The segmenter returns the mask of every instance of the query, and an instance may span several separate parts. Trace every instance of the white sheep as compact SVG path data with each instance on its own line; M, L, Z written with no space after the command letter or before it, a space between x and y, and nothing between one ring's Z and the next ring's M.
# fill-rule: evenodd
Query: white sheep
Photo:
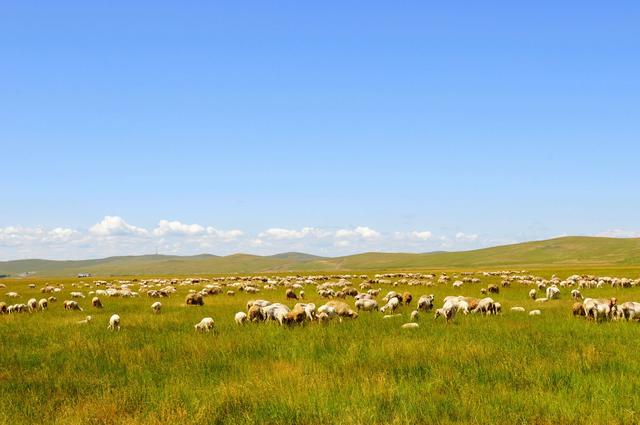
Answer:
M558 298L560 293L560 289L554 284L546 288L546 297L549 299L556 299Z
M525 312L525 309L523 307L517 306L516 307L512 307L511 310L511 311L516 312Z
M419 328L419 324L414 322L409 322L411 323L406 323L401 326L402 329L414 329Z
M431 295L424 295L419 298L418 303L418 310L428 311L432 309L435 298L433 294L429 294Z
M414 310L413 312L412 310L411 317L410 315L411 320L415 322L419 320L419 314L418 310Z
M87 315L85 319L77 322L79 324L87 324L91 322L92 318L92 316L91 315Z
M535 300L536 300L537 296L537 292L536 289L531 289L528 294L530 299Z
M121 319L119 315L118 314L114 314L110 317L109 321L108 330L115 331L115 330L120 331L120 325Z
M46 310L48 307L48 300L45 298L41 299L40 299L38 303L38 308L42 311Z
M359 299L355 301L355 306L358 310L371 311L375 311L379 310L379 307L377 301L372 299ZM393 299L397 301L396 297Z
M399 307L400 303L399 299L397 297L393 297L388 300L387 304L381 308L380 307L380 312L385 313L389 310L393 313Z
M208 332L213 329L214 329L214 322L213 318L209 317L204 317L199 323L194 326L196 331L199 332Z
M161 302L157 301L159 302L154 302L151 306L152 311L156 314L160 313L162 306Z
M237 312L234 317L235 321L237 325L241 325L245 324L248 320L248 317L246 313L244 312Z
M530 316L537 316L541 315L541 311L539 310L531 310L529 313Z
M34 298L32 298L27 301L27 306L30 312L36 311L37 307L37 300Z

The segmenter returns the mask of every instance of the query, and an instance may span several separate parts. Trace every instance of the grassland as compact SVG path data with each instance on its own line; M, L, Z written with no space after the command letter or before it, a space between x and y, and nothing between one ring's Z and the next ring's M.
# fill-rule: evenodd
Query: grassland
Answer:
M528 300L526 287L514 286L493 297L506 308L500 317L459 316L451 326L422 313L419 330L400 330L400 325L408 320L409 308L402 310L403 318L386 320L378 313L363 313L357 320L290 328L267 324L254 324L239 328L232 322L235 311L243 310L248 294L208 296L204 307L183 307L186 286L169 299L162 299L163 313L154 316L149 307L153 300L144 296L136 299L103 298L105 309L97 311L84 299L85 312L64 312L61 302L72 288L68 286L46 313L0 315L0 423L106 424L153 423L275 423L279 424L360 423L554 423L563 424L640 423L640 344L638 323L615 322L598 324L570 317L571 302L566 290L560 300L540 305ZM415 294L434 293L438 301L450 294L479 295L479 288L498 279L482 277L482 284L466 284L460 292L448 286L399 288ZM26 285L62 280L4 279L5 291L14 290L21 294L21 301L42 295ZM616 296L620 301L640 300L640 288L617 289L604 288L583 291L587 296ZM204 316L213 316L217 324L217 334L196 334L192 326ZM513 305L543 309L542 317L533 317L508 311ZM107 332L107 321L112 312L122 316L122 331ZM283 289L260 293L261 298L284 302ZM640 270L605 270L609 274L638 278ZM322 304L313 287L307 287L307 300ZM565 276L574 271L555 269L539 273L547 277L554 273ZM93 314L93 323L87 326L76 324L87 314Z
M555 267L561 269L608 268L640 267L640 239L603 238L591 237L564 237L548 240L522 243L461 252L442 252L418 254L398 253L368 253L330 258L298 253L289 253L267 256L236 254L222 257L213 255L179 256L156 255L112 257L103 259L76 261L25 260L0 262L0 275L6 274L15 276L25 272L36 272L36 276L48 276L71 277L82 271L98 275L171 275L226 273L267 273L291 271L300 272L318 271L442 269L452 268L461 269L497 268L544 268Z

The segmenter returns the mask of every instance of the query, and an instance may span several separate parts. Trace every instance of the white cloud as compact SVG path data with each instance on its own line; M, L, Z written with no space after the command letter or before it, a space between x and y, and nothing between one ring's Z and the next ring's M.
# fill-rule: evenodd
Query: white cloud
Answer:
M266 230L258 235L260 238L264 238L278 240L285 240L300 239L308 237L317 238L323 238L329 236L331 233L314 227L306 227L300 230L295 230L279 228L270 228Z
M92 226L89 230L90 233L97 236L107 236L130 235L148 235L148 230L128 224L125 220L118 216L105 216L102 221Z
M471 242L475 242L480 237L476 234L468 234L461 232L457 232L459 233L456 233L455 237L458 241Z
M354 229L341 229L335 232L335 236L338 238L352 239L353 238L361 238L367 240L371 240L380 238L381 234L377 231L368 227L363 226L359 226Z
M428 231L414 231L409 235L413 238L420 240L428 240L432 238L433 236L432 232Z
M174 234L193 235L200 234L205 232L205 228L198 224L186 224L176 221L160 220L157 227L153 231L154 235L159 236L172 235L170 234L176 235Z
M235 240L245 234L240 230L235 229L231 230L219 230L213 227L209 226L206 230L208 235L227 241Z

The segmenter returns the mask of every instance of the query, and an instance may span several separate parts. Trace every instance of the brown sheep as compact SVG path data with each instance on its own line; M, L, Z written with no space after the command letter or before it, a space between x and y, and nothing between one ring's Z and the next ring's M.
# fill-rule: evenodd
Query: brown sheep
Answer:
M487 293L487 289L485 288L481 288L480 291L482 295L488 294Z
M586 312L583 303L579 302L577 302L573 304L572 308L572 312L573 316L586 316Z
M252 305L249 309L247 314L248 316L248 320L251 321L263 321L264 319L264 315L260 306L256 305Z
M338 316L343 317L358 318L358 313L352 310L349 305L344 302L334 300L329 302L325 304L332 307L335 309Z
M5 314L9 311L7 311L7 307L6 303L2 302L0 302L0 314Z
M188 295L187 296L185 301L187 306L188 305L196 305L203 306L204 304L204 300L202 294L196 293L192 293Z
M468 303L468 307L469 311L474 310L478 305L479 300L477 298L467 297L462 298Z
M285 294L287 299L293 299L298 300L298 298L294 291L291 289L287 289Z
M92 306L96 308L103 308L103 305L101 301L98 297L94 297L92 300Z
M412 300L412 295L408 292L404 292L402 296L402 301L405 305L409 306Z
M343 291L347 296L355 296L359 293L358 292L355 288L351 287L346 287L348 288L344 288Z
M304 309L299 307L295 308L287 313L284 319L284 323L290 325L297 323L300 324L304 322L306 318L306 313Z
M489 293L493 293L498 294L500 290L499 291L499 286L495 284L491 284L487 286L487 290Z

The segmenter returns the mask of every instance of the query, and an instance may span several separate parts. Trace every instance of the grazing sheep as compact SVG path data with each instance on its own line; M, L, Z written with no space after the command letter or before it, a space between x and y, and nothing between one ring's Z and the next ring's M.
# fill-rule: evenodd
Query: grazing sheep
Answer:
M52 303L57 302L57 298L54 296L50 296L48 299L49 303Z
M530 299L535 300L536 300L537 296L537 291L535 289L531 289L528 294Z
M330 318L328 314L324 312L322 312L317 315L317 319L319 323L323 324L327 324L329 322Z
M622 310L627 321L628 320L632 320L639 316L640 316L640 303L636 302L626 302L621 305Z
M541 311L539 310L531 310L529 313L530 316L537 316L541 315Z
M260 306L256 304L257 305L252 305L249 309L247 314L250 321L254 322L259 321L264 321L265 317L263 313L263 307Z
M412 300L412 295L408 292L404 292L402 295L402 300L405 305L410 305L410 304Z
M274 320L278 322L282 326L284 323L286 317L290 310L288 306L279 303L275 303L263 308L262 307L262 311L266 321Z
M251 300L247 302L246 307L247 311L249 311L250 310L252 306L265 307L272 304L271 302L264 300Z
M7 314L8 312L8 308L6 303L2 302L0 302L0 314Z
M400 303L399 299L396 297L392 297L394 298L390 298L388 302L381 309L380 307L380 312L385 313L389 310L393 313L399 307Z
M154 302L151 306L152 311L156 314L160 313L162 306L161 302L157 301L159 302Z
M419 324L414 322L409 322L411 323L406 323L401 326L402 329L415 329L419 328Z
M187 296L185 300L187 306L188 305L192 305L203 306L204 304L204 299L201 293L192 293L188 295Z
M39 310L43 311L47 309L48 307L48 300L45 298L39 300L38 305Z
M208 332L213 329L215 330L214 327L215 326L213 318L209 317L205 317L198 323L194 326L196 331L199 332Z
M577 302L573 304L572 308L572 312L573 316L586 316L586 312L584 306L582 302Z
M299 298L302 299L304 299L305 295L305 293L302 289L299 294Z
M479 313L487 315L496 313L495 312L495 303L493 299L489 297L485 298L484 298L479 301L477 306L472 311L472 313Z
M377 311L379 310L379 306L377 301L372 299L359 299L355 301L355 306L357 310L372 311Z
M546 297L549 299L556 299L559 297L560 291L558 287L554 284L546 288Z
M32 298L27 301L27 305L29 312L32 312L37 310L37 300L34 298Z
M490 293L498 294L500 290L499 291L499 286L495 284L489 284L487 287L487 291Z
M581 293L578 289L574 289L571 291L571 295L574 300L578 300L583 299L583 297Z
M485 288L481 288L480 291L482 295L488 294L487 293L487 289Z
M287 289L285 294L287 299L291 299L298 300L298 297L292 289Z
M11 298L18 298L19 296L19 294L15 292L7 292L5 295L6 297Z
M115 331L120 331L120 327L121 319L119 315L115 314L114 314L110 317L109 322L109 324L107 328L108 330Z
M322 315L326 316L327 320L334 319L332 318L338 317L338 315L336 309L332 306L326 304L321 306L320 306L317 311L318 311L318 318L321 314Z
M229 296L235 296L235 291L231 290L230 290L225 293Z
M390 319L395 318L402 317L402 314L394 314L390 315L387 315L383 316L383 319Z
M501 314L502 312L502 307L500 303L498 302L494 302L494 309L493 313L494 315Z
M312 321L316 318L316 305L313 303L296 303L294 307L294 309L301 309L305 312L306 318L307 320Z
M418 310L421 310L426 312L431 310L433 307L433 305L435 298L433 294L429 294L431 295L424 295L419 298L418 303Z
M517 306L516 307L512 307L510 310L514 312L525 312L525 309L523 307Z
M440 316L444 317L447 324L453 319L458 309L459 300L448 299L444 304L442 308L436 310L434 317L435 320Z
M248 322L248 317L246 313L242 312L239 312L235 314L234 319L237 325L243 325Z
M326 305L334 308L338 316L341 317L358 318L358 313L352 310L349 305L344 302L338 301L329 301Z
M414 322L419 320L419 314L418 310L413 310L410 317L413 322L414 320Z
M605 299L598 299L586 298L583 304L585 309L585 313L587 317L593 318L594 320L598 320L598 318L605 319L611 319L611 313L612 309L617 303L617 298Z
M93 297L92 302L92 306L96 308L103 308L103 305L101 301L98 297Z
M535 299L535 302L538 303L544 303L548 301L549 299L550 298L542 297L544 298L539 298Z
M85 295L80 292L71 292L70 295L73 298L85 298Z
M289 325L296 324L302 324L307 317L304 307L300 304L296 304L296 306L291 311L287 312L283 320L284 323Z
M65 300L63 304L64 309L67 310L74 310L83 311L83 310L76 301L69 300Z

